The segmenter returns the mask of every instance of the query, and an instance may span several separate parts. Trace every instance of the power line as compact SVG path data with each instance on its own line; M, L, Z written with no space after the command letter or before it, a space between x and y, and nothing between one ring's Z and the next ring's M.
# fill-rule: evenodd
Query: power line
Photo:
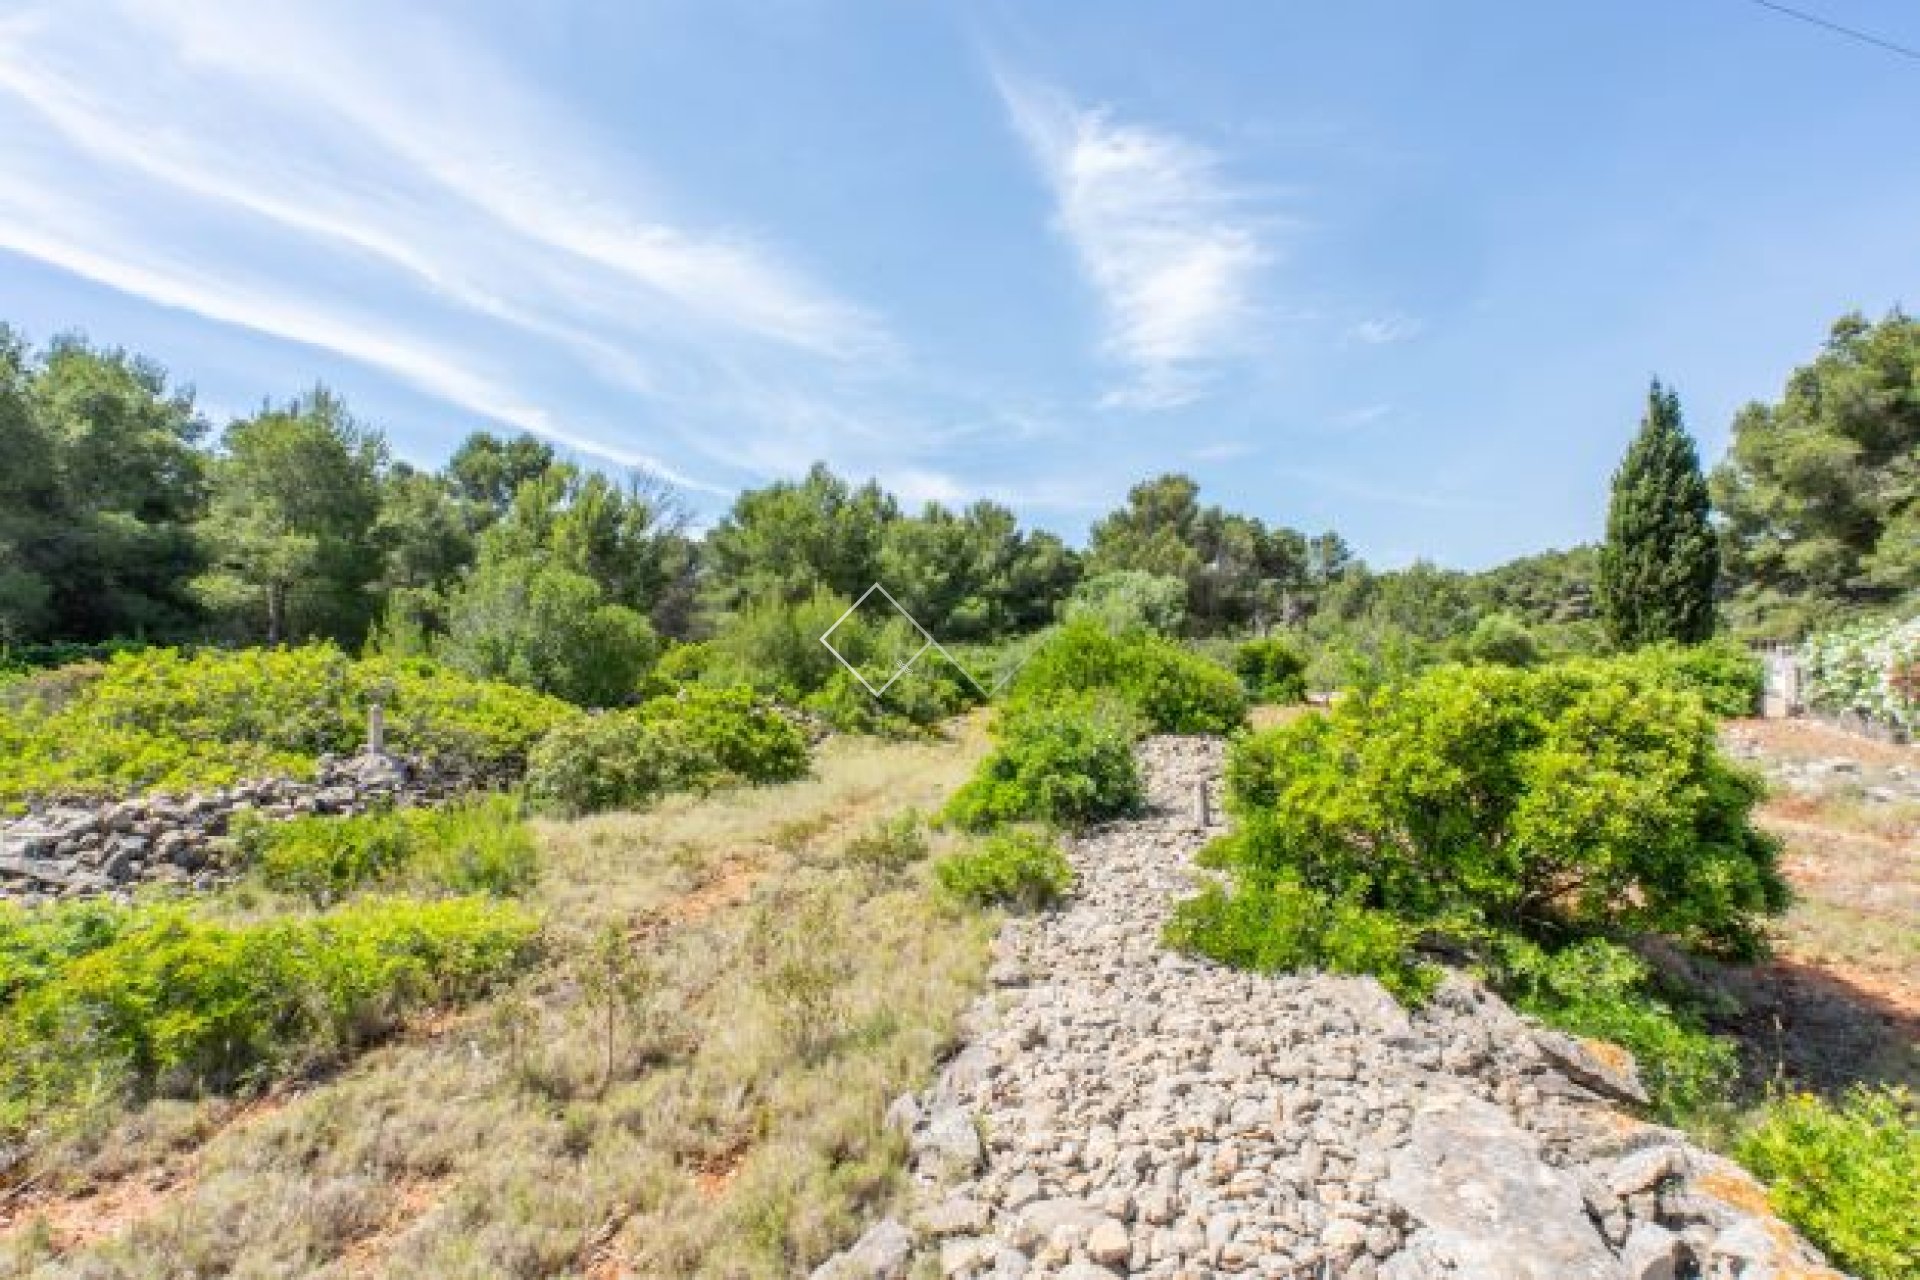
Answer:
M1920 49L1915 49L1771 0L1748 0L1753 4L1860 42L1915 60L1920 62Z

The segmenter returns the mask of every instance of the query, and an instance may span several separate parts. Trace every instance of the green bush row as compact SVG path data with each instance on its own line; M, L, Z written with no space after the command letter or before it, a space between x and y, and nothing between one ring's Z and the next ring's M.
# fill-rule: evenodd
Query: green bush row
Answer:
M476 897L427 902L365 898L323 914L230 925L198 917L182 906L53 908L50 924L0 917L0 955L10 967L0 980L11 993L0 1017L0 1131L15 1132L89 1098L227 1089L349 1051L383 1033L408 1009L470 999L528 960L536 939L536 920L519 906Z
M286 821L244 820L235 822L234 835L245 862L268 888L302 895L322 907L359 889L376 884L458 894L510 895L532 883L537 868L536 847L515 799L500 795L471 797L443 808L386 810L349 817L305 816Z
M534 804L552 813L571 816L611 809L641 807L665 792L704 788L735 781L762 783L791 780L805 774L810 756L805 733L766 700L743 688L723 689L693 686L654 698L635 709L583 717L556 727L535 749L527 773L527 791Z
M365 738L368 704L377 697L384 705L390 748L484 770L516 771L546 731L581 714L561 701L502 684L473 679L426 660L352 659L328 643L287 649L201 650L152 649L118 654L104 664L49 671L10 686L0 704L0 805L49 794L116 794L143 789L180 790L225 784L250 775L310 776L319 754L352 752Z

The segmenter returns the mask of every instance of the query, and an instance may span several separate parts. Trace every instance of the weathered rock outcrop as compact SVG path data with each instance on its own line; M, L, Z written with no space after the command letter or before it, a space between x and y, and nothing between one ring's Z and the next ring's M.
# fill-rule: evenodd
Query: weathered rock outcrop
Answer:
M322 757L313 782L266 777L184 795L145 795L123 800L46 805L0 825L0 896L33 903L60 898L125 892L144 882L200 889L212 887L230 876L228 827L235 814L252 811L274 819L307 814L352 814L378 806L434 803L472 786L474 779L413 760L381 754L364 754L346 758Z
M1246 975L1165 952L1157 936L1170 902L1191 890L1191 855L1208 836L1194 827L1193 791L1219 774L1219 742L1161 737L1142 745L1154 810L1141 820L1111 825L1072 842L1080 883L1062 911L1007 924L990 977L995 986L968 1018L976 1033L923 1096L896 1101L886 1119L909 1134L916 1185L915 1209L820 1270L820 1276L930 1274L977 1277L1245 1276L1417 1280L1641 1280L1700 1275L1725 1280L1836 1275L1766 1211L1763 1194L1736 1168L1617 1108L1643 1097L1630 1057L1534 1026L1477 983L1454 976L1425 1008L1410 1016L1371 978Z

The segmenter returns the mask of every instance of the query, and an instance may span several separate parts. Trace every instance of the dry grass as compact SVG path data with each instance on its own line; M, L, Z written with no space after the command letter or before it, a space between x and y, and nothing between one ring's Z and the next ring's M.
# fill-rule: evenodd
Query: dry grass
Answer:
M924 864L890 870L840 857L849 839L908 806L934 808L984 750L977 721L953 741L921 744L830 742L810 781L671 801L652 811L544 825L545 867L536 897L550 919L550 960L513 990L461 1016L386 1046L272 1110L219 1129L184 1155L129 1120L76 1157L68 1184L97 1186L97 1195L58 1201L61 1231L21 1224L0 1246L0 1263L37 1275L788 1276L842 1245L898 1192L900 1145L879 1123L886 1101L921 1081L953 1039L955 1020L981 982L992 922L945 904L929 891ZM78 1230L74 1204L119 1205L164 1149L191 1165L128 1216L101 1215L106 1230Z

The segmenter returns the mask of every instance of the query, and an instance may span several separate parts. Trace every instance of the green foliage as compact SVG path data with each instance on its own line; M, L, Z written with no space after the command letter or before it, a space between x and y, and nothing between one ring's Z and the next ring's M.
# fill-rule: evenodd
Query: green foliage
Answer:
M1065 603L1062 616L1066 622L1090 621L1115 634L1142 628L1166 636L1178 635L1186 619L1187 585L1183 579L1134 569L1115 569L1084 579Z
M925 639L905 618L887 615L885 601L871 596L868 607L848 612L853 601L819 592L793 605L773 600L749 604L728 618L716 632L703 663L702 679L713 685L745 685L813 713L843 732L908 733L943 720L979 700L978 690L935 654L925 655L903 676L889 684L897 670L925 645ZM886 690L877 700L842 664L841 659L860 670L870 686ZM829 631L832 651L820 641Z
M79 337L58 338L36 358L14 332L0 323L0 528L0 645L45 640L95 641L114 636L180 637L195 627L199 611L185 584L202 566L202 550L191 530L203 504L207 458L193 447L205 429L189 390L170 387L167 374L152 362L119 350L95 348Z
M1920 1273L1920 1109L1911 1093L1895 1087L1857 1087L1837 1107L1809 1094L1785 1094L1770 1101L1735 1146L1736 1157L1768 1185L1775 1210L1823 1249L1836 1264L1868 1280L1904 1280Z
M658 647L646 618L630 608L606 602L599 586L586 575L532 558L509 558L485 563L449 602L449 630L440 652L451 665L477 677L508 682L588 706L613 706L633 696Z
M1652 988L1648 966L1626 949L1601 939L1586 939L1552 952L1523 939L1508 936L1496 942L1495 981L1518 1008L1577 1035L1608 1041L1631 1051L1659 1117L1676 1122L1709 1110L1724 1099L1737 1071L1737 1051L1733 1042L1708 1034L1697 1017L1660 998Z
M1606 540L1600 553L1597 587L1600 612L1614 645L1625 649L1662 641L1693 645L1709 639L1714 629L1714 593L1720 555L1709 515L1708 490L1692 440L1682 424L1677 394L1655 381L1650 389L1648 408L1640 430L1613 479Z
M637 711L642 723L673 734L689 753L701 760L701 780L734 779L758 783L788 781L805 775L810 760L805 732L769 702L745 688L723 689L697 686L650 700Z
M1266 703L1296 703L1306 698L1305 659L1291 643L1276 637L1248 640L1237 647L1233 655L1234 668L1251 698Z
M321 907L372 884L430 889L457 894L480 893L502 896L519 892L532 882L538 865L535 844L512 798L481 795L438 809L387 810L349 817L307 816L280 822L236 822L234 834L248 864L269 888L303 895Z
M382 569L382 552L374 536L380 511L379 476L387 455L382 437L354 422L342 400L321 387L285 405L230 424L223 437L221 454L213 470L210 504L200 530L212 563L194 583L195 592L232 638L271 644L326 636L344 643L357 643L374 614L377 600L368 589Z
M997 743L970 780L954 793L944 811L945 819L967 829L982 830L1001 823L1033 820L1071 827L1135 812L1144 795L1131 750L1137 723L1123 704L1092 694L1062 694L1043 699L1027 698L1011 702L998 713L992 730Z
M1920 729L1920 658L1920 615L1901 620L1865 621L1814 636L1802 648L1805 697L1810 706L1829 712L1857 714L1913 732Z
M1048 697L1063 693L1108 691L1131 707L1149 730L1169 733L1228 733L1245 723L1246 696L1238 680L1230 672L1164 638L1142 630L1116 635L1089 620L1062 625L1042 644L1020 670L1011 687L1015 697Z
M576 815L618 808L638 808L669 791L704 788L734 781L762 783L788 780L803 775L809 762L806 737L798 727L750 690L690 689L662 696L630 711L606 712L560 725L537 746L528 765L527 790L535 805L554 813Z
M1254 877L1290 870L1310 888L1337 896L1365 880L1369 903L1415 922L1466 919L1499 931L1543 935L1646 928L1737 954L1751 954L1760 944L1760 920L1784 907L1787 891L1775 868L1776 844L1748 821L1762 785L1719 755L1714 719L1697 699L1629 665L1588 660L1532 671L1495 667L1441 667L1403 685L1343 699L1325 715L1305 718L1237 743L1229 767L1229 803L1242 822L1223 842L1222 860Z
M247 924L214 923L179 906L117 908L110 940L62 958L0 1011L0 1130L15 1131L68 1104L103 1080L137 1094L227 1088L348 1051L386 1030L407 1008L471 998L527 960L536 934L534 918L516 906L479 899L455 898L432 902L369 899L317 916L288 917Z
M1412 1005L1423 1002L1438 983L1439 969L1414 957L1413 946L1419 931L1392 914L1365 905L1366 883L1355 882L1337 896L1310 888L1289 872L1241 877L1231 891L1212 883L1196 896L1178 904L1163 933L1168 946L1262 973L1314 968L1334 973L1375 975L1393 993Z
M1524 667L1535 665L1540 659L1539 647L1532 632L1520 619L1509 613L1496 612L1481 615L1472 630L1457 646L1460 658L1465 661Z
M554 724L579 714L561 702L509 686L474 680L426 661L351 660L328 643L294 649L185 652L160 648L118 655L76 686L60 686L56 671L9 692L21 694L0 711L0 804L51 794L111 794L145 788L176 790L218 785L265 773L310 776L318 754L351 752L364 739L367 705L377 694L386 704L389 744L393 749L489 770L516 770L532 744Z
M1613 661L1615 665L1636 668L1646 673L1649 677L1696 694L1714 715L1724 717L1750 716L1757 712L1764 684L1764 667L1759 657L1739 643L1723 640L1690 646L1664 644L1651 646Z
M1073 869L1053 839L1045 833L1026 829L1012 829L989 834L972 848L942 857L933 867L941 888L961 899L977 905L1000 905L1028 911L1051 907L1069 891L1074 881Z
M1735 417L1729 453L1713 475L1714 499L1722 516L1727 567L1735 589L1729 611L1744 629L1771 639L1789 640L1865 607L1894 603L1920 587L1920 383L1920 323L1896 310L1875 324L1854 313L1838 320L1818 358L1793 372L1778 404L1749 404Z

